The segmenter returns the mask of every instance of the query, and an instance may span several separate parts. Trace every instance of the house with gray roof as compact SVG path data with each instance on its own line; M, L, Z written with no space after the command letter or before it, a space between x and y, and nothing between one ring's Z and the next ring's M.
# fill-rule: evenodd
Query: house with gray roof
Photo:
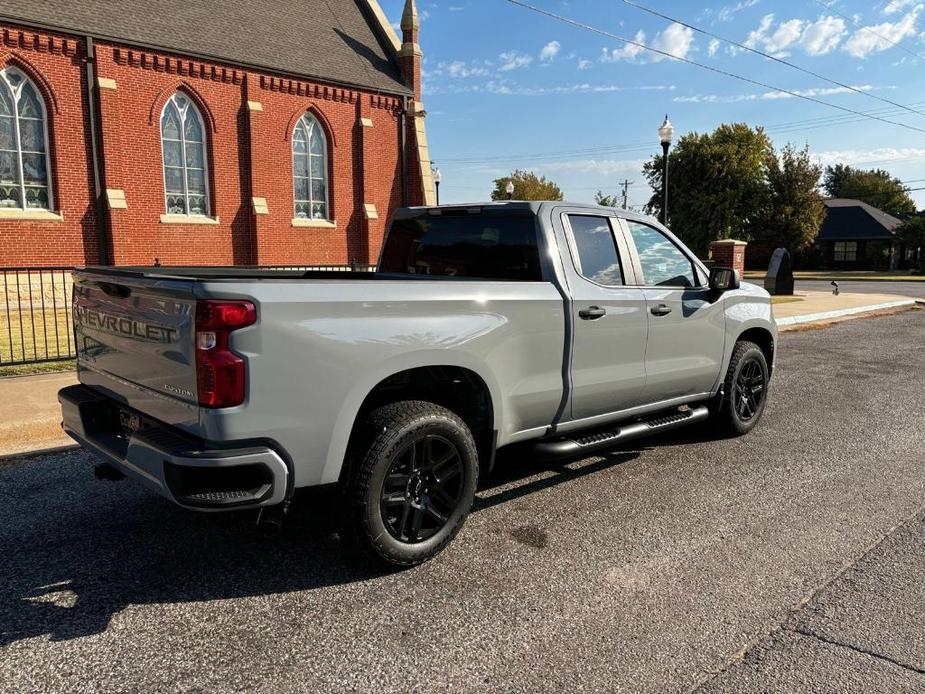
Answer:
M894 256L895 230L901 223L899 219L859 200L835 198L824 200L826 211L817 239L817 245L821 250L825 266L834 269L888 269L898 261Z

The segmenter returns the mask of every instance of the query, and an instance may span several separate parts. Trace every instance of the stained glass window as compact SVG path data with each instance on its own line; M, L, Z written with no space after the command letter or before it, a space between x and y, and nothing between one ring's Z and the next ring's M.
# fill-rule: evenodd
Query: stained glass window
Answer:
M20 71L13 67L0 70L0 208L51 210L50 166L47 143L47 116L44 101L34 84Z
M165 190L165 205L167 214L205 216L209 214L209 196L206 160L204 126L200 113L188 97L179 91L169 99L164 107L161 118L161 134Z
M305 113L296 124L293 132L292 145L294 192L294 214L296 218L325 220L329 219L328 198L327 143L322 127L315 117Z

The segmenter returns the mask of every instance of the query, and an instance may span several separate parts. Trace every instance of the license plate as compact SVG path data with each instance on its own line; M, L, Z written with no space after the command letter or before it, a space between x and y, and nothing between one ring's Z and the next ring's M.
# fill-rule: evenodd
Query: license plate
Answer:
M127 432L136 433L142 428L142 422L140 417L138 414L130 412L124 410L120 410L119 415L120 426Z

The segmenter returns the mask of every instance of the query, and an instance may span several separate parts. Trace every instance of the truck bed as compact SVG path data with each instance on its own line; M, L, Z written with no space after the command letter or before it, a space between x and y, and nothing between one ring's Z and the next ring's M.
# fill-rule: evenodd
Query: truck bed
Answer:
M437 281L470 282L485 281L478 277L462 277L405 273L384 273L373 270L305 270L297 268L280 268L229 266L87 266L77 268L78 271L117 278L210 281L233 280L285 280L290 281L295 279L318 280L409 281ZM492 278L492 282L517 282L523 280Z

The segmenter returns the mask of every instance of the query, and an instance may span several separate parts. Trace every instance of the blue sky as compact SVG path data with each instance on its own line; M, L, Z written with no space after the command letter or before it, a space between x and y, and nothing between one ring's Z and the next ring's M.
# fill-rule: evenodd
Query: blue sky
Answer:
M849 115L832 108L712 73L540 15L501 0L419 0L422 48L425 56L424 96L432 158L443 174L441 203L487 199L493 179L521 167L555 179L570 200L590 201L598 188L615 194L619 180L630 179L630 205L646 203L650 193L641 176L641 163L659 148L656 131L667 112L679 133L711 130L720 123L734 121L765 126L776 143L808 144L814 156L826 164L839 161L866 168L884 167L914 188L925 187L925 133ZM925 117L870 98L869 94L925 111L925 0L783 0L730 0L726 2L669 2L665 0L633 0L666 15L784 59L866 93L855 93L646 13L619 0L528 0L531 4L679 56L858 111L870 112L925 130ZM397 23L404 0L385 0L382 7ZM912 192L920 208L925 207L925 190Z

